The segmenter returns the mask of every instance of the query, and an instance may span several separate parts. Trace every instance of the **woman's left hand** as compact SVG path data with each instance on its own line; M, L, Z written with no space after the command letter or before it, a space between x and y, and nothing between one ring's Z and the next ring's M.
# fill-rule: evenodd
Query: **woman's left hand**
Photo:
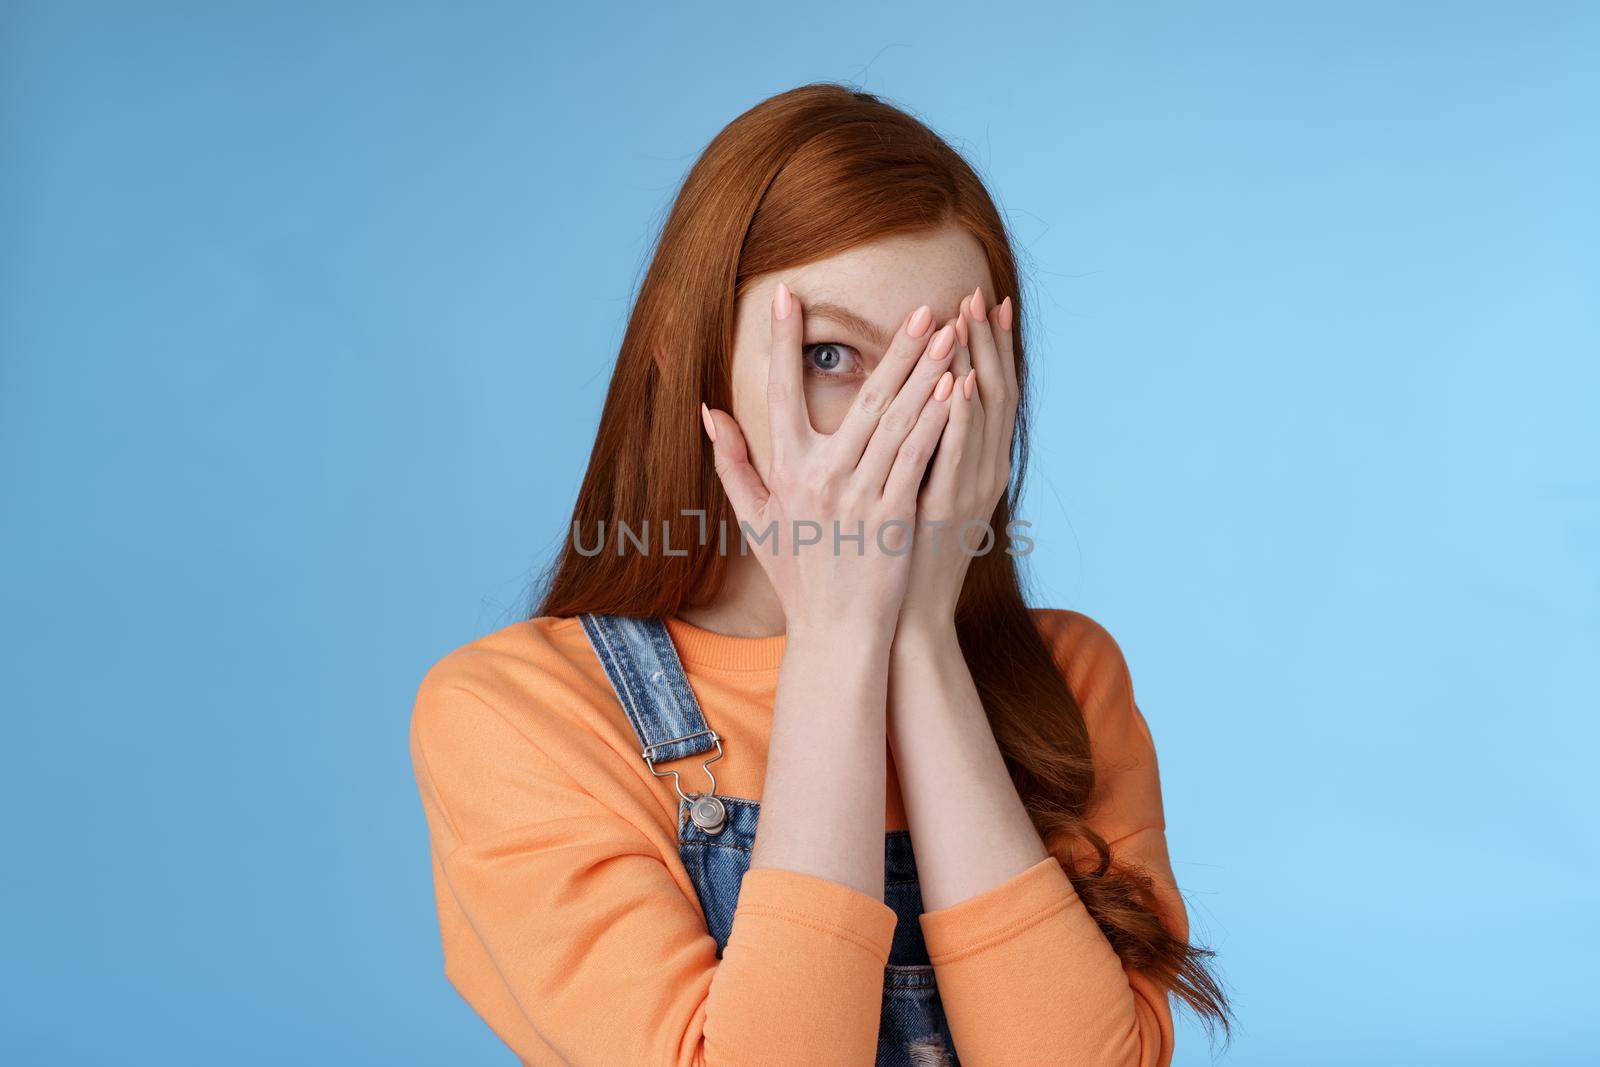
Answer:
M1005 551L1007 532L991 528L995 510L1010 484L1011 449L1019 396L1012 342L1013 308L1010 298L986 313L981 287L962 302L957 317L957 348L952 368L958 374L949 417L926 482L919 495L909 587L900 612L901 626L950 625L971 558L986 551Z

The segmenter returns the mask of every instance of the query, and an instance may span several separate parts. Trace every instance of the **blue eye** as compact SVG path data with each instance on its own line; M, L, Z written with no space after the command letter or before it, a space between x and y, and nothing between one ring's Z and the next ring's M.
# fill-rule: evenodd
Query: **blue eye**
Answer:
M822 377L846 377L859 371L861 362L858 353L851 346L832 342L825 342L803 346L803 356L806 371Z

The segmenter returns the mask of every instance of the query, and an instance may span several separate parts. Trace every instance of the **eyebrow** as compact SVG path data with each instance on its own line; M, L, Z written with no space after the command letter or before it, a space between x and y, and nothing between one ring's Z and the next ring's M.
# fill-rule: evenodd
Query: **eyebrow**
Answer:
M881 348L887 348L893 338L891 332L883 329L875 323L844 306L824 300L808 303L802 302L803 311L807 318L817 318L826 319L843 326L872 341Z

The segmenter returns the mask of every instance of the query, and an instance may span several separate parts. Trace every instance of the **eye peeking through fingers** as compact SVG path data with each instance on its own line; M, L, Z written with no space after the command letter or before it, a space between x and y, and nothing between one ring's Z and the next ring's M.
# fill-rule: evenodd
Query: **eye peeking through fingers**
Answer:
M806 374L822 379L848 381L861 377L865 368L859 352L851 346L836 342L821 342L802 346L802 358Z

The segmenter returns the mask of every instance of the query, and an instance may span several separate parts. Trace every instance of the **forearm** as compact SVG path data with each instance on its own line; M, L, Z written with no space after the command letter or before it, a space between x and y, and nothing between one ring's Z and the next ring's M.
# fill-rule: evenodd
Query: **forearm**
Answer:
M883 902L886 696L890 627L881 638L839 627L817 632L791 627L779 676L757 834L730 935L707 1000L706 1059L708 1063L870 1062L878 1025L884 974L897 917Z
M888 670L892 631L889 626L790 631L776 693L759 827L751 867L776 867L833 880L881 900L883 893L883 841Z
M925 910L932 911L958 903L1009 880L1042 860L1048 854L1014 787L961 652L953 624L901 624L890 657L889 734L913 840Z
M924 903L922 925L952 1030L964 1061L974 1065L1064 1062L1123 1067L1165 1065L1172 1053L1171 1018L1163 992L1129 974L1033 825L1007 771L953 630L950 626L926 628L901 626L891 658L889 731L910 824Z

